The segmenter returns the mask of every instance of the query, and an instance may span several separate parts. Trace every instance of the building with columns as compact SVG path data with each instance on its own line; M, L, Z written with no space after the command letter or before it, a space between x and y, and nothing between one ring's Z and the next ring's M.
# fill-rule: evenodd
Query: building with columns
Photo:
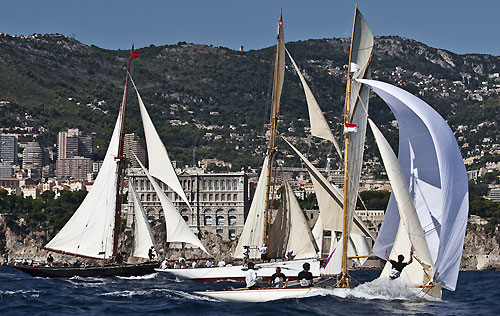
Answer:
M241 234L250 203L248 192L248 178L245 172L223 173L204 173L198 169L193 171L189 169L177 176L191 205L191 210L176 193L166 185L158 181L160 186L195 233L211 232L219 235L225 240L234 240ZM148 217L163 218L160 202L146 176L140 168L128 168L129 186L133 185L140 198ZM129 210L133 209L133 200L129 196L128 203ZM133 212L128 212L130 217Z

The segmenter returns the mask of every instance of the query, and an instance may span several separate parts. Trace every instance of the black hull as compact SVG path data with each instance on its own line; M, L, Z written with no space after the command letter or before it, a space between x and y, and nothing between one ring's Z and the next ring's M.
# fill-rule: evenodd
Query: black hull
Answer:
M126 277L147 275L156 272L153 270L159 266L159 262L146 262L148 263L115 265L103 266L81 267L63 267L33 266L13 266L16 268L32 276L37 277L58 278L85 277L107 278L119 276Z

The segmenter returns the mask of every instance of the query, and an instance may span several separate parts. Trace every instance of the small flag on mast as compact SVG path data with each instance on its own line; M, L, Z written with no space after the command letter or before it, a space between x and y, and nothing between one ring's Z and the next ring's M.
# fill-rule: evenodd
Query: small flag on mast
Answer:
M344 129L345 133L356 132L357 130L357 125L355 124L345 123Z
M136 51L132 52L130 55L130 59L132 59L136 58L140 56L140 53Z

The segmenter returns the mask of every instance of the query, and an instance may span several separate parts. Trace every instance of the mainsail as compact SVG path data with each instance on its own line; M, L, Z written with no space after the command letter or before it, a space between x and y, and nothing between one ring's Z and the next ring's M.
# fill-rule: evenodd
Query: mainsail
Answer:
M166 228L166 234L167 242L182 242L189 243L196 246L208 254L207 251L201 242L195 235L189 227L185 220L182 217L155 180L134 153L135 157L143 171L152 185L160 201L165 216Z
M373 35L365 19L356 7L349 59L348 72L348 77L344 115L345 132L344 171L344 204L343 271L347 276L341 280L342 286L350 286L347 274L347 249L348 237L357 200L361 170L362 167L368 110L368 100L369 98L368 89L362 89L362 85L358 82L351 80L361 78L370 78L370 73L369 66L372 54L373 44ZM357 130L353 132L348 132L347 127L355 126Z
M97 259L110 259L113 255L114 231L117 184L116 177L118 166L114 158L118 157L119 135L121 130L122 114L120 110L104 160L92 188L76 211L70 219L54 238L45 246L46 249L62 253Z
M257 248L262 246L264 243L265 208L266 198L266 180L267 182L269 168L268 167L269 161L267 156L264 160L253 199L251 204L243 230L233 255L234 258L243 258L243 247L247 246L251 247L250 252L250 258L254 259L256 258L260 258L260 254Z
M132 256L137 257L149 259L149 250L153 247L154 249L154 238L144 210L143 206L137 193L135 190L133 184L128 187L130 188L134 206L134 244L133 249Z
M441 116L425 102L405 91L392 85L374 80L358 80L363 84L367 85L383 99L391 109L399 123L399 148L398 159L420 220L435 268L434 280L442 284L445 289L455 290L458 275L468 215L468 184L465 166L453 132ZM396 220L399 225L399 217L397 206L393 203L388 208L374 248L378 256L382 257L384 249L390 246L387 241L393 242L396 237L398 226L393 224Z
M433 278L433 263L420 221L402 171L396 156L386 139L370 118L369 123L374 135L389 179L391 183L392 191L396 199L401 219L398 230L398 236L395 241L391 253L392 259L404 253L408 259L410 249L414 249L414 254L415 261L403 270L401 277L420 285L428 284ZM389 274L391 264L387 262L382 274L386 278Z

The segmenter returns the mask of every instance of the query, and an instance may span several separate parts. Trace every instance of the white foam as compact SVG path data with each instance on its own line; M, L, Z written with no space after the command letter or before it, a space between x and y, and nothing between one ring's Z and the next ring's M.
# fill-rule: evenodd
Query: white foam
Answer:
M33 297L38 297L40 292L36 290L21 290L9 291L11 290L1 291L0 289L0 296L6 295L7 296L21 294L23 295L28 294Z
M156 278L159 274L157 273L153 273L151 274L140 276L134 276L126 277L118 276L117 278L121 279L134 280L141 280L152 279Z
M353 289L348 293L347 297L361 298L371 300L375 299L388 300L419 300L418 290L416 292L415 286L401 279L392 280L388 278L378 278L372 281L362 284Z
M164 293L165 297L171 299L177 300L182 299L198 300L215 301L214 299L202 296L200 296L185 292L182 291L163 288L154 288L156 289L144 290L129 290L117 291L99 294L105 296L125 297L142 296L149 296L155 293Z

